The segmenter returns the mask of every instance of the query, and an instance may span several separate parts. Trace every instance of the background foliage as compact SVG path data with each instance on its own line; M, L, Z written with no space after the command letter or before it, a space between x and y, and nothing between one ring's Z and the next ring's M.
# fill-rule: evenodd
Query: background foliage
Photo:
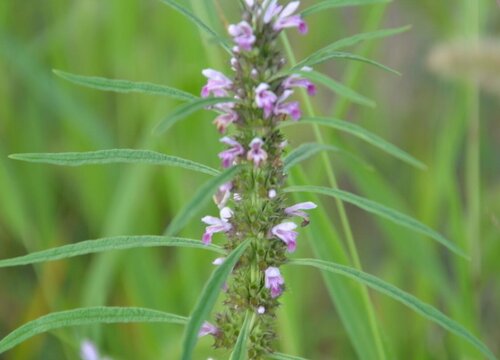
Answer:
M106 93L76 87L54 76L53 68L80 74L162 83L197 94L204 81L200 72L206 66L222 68L226 56L207 40L201 42L199 32L189 22L158 1L100 0L0 1L0 137L0 229L1 259L68 243L114 235L161 234L174 215L208 177L181 169L131 165L95 166L80 168L62 168L7 160L7 154L25 152L87 151L111 148L140 148L165 152L217 167L218 137L207 112L199 112L161 136L153 136L150 129L179 103L160 97ZM355 51L402 71L404 77L396 77L372 68L342 61L321 65L321 69L377 102L376 109L354 105L323 90L314 101L319 114L335 114L359 124L402 147L429 166L427 171L416 170L349 136L324 130L328 142L348 147L372 166L370 170L339 154L332 157L340 179L340 186L412 215L436 229L474 255L469 264L426 239L347 205L364 269L440 308L484 340L497 355L500 351L500 280L500 163L498 156L500 139L499 100L500 46L497 39L488 43L487 64L480 53L459 53L441 44L463 37L476 19L465 1L399 0L391 4L332 10L309 16L310 36L304 41L291 35L299 60L329 42L358 32L413 24L411 31L395 37L359 45ZM48 312L101 304L146 307L184 315L189 314L212 268L212 255L199 250L165 248L132 250L0 271L0 337L25 322ZM317 271L291 268L286 275L289 288L280 320L282 351L315 359L355 359L356 355ZM98 341L103 351L117 359L177 358L182 331L178 325L144 324L69 329L36 337L6 353L5 359L75 359L79 341L86 336ZM479 356L475 350L392 300L373 292L371 296L390 359L473 359ZM467 145L474 141L467 124L480 111L480 148L482 175L477 188L481 200L479 230L474 230L475 211L467 191ZM219 19L222 10L228 23L238 19L236 2L220 0L214 11L213 1L183 1L223 34ZM482 38L497 38L500 31L500 9L494 1L481 0L479 23ZM320 159L308 162L308 173L315 186L326 182ZM314 138L305 126L287 130L294 145ZM194 221L181 234L195 239L202 235L202 223ZM202 339L197 350L200 360L210 354L211 339ZM302 236L299 256L311 255L307 243L324 239ZM460 76L467 73L481 74L480 91ZM430 70L429 58L436 48L445 54ZM333 201L326 198L328 216L339 224ZM480 238L469 235L480 232Z

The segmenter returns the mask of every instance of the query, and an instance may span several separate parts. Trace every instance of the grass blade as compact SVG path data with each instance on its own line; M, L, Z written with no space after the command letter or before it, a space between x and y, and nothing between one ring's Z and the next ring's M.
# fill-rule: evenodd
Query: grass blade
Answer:
M166 131L177 122L183 119L193 113L206 107L222 103L234 102L238 101L233 98L227 98L212 97L208 98L201 98L190 102L178 108L171 114L164 119L154 128L153 132L159 134L163 133Z
M110 79L100 77L79 75L53 69L53 72L58 76L66 80L79 85L100 90L124 93L142 93L152 95L168 96L169 97L180 100L189 101L197 99L197 97L187 92L166 86L162 85L144 82L134 82L126 80Z
M283 126L287 126L304 123L321 125L331 127L355 136L377 147L383 151L409 164L421 169L426 169L426 165L421 162L402 150L378 136L359 126L350 122L332 118L312 117L304 117L298 122L285 122L280 125Z
M247 344L250 333L251 323L253 321L249 320L252 318L248 312L247 312L241 329L239 334L235 345L230 357L230 360L243 360L247 359Z
M301 13L302 16L307 16L320 11L331 8L345 7L349 6L368 5L372 4L387 3L392 0L328 0L326 1L322 1L305 9Z
M301 357L289 355L281 353L275 352L277 353L268 354L267 357L271 359L280 360L308 360L306 359Z
M26 255L8 259L0 260L0 268L32 264L57 260L107 251L122 250L135 248L158 247L183 247L203 249L214 251L225 255L225 250L215 245L205 245L199 240L162 236L152 236L146 235L144 236L121 236L82 241L74 244L66 245L46 250L31 253Z
M237 166L234 166L226 170L216 177L209 180L198 189L190 202L183 207L172 220L165 231L165 235L172 236L179 232L187 223L194 216L210 201L220 185L231 180L236 173L241 169Z
M351 193L336 189L316 186L293 186L285 189L286 192L310 192L329 196L340 199L345 202L352 204L366 211L387 219L395 223L430 237L458 255L468 259L468 256L461 249L441 235L426 225L409 216L370 200Z
M191 315L190 319L185 331L182 360L191 360L193 351L197 341L198 336L198 332L201 327L203 322L206 320L216 301L220 291L227 277L242 255L249 245L251 240L247 240L240 244L225 260L222 265L218 266L206 284Z
M399 72L387 66L373 60L357 55L345 52L332 51L323 53L316 52L311 55L297 64L285 73L292 73L303 68L307 66L311 66L325 62L332 59L344 59L362 62L379 68L396 75L402 75Z
M315 259L299 259L297 260L291 260L289 264L305 266L311 266L321 270L343 275L362 283L400 302L449 331L461 337L473 345L485 355L489 360L495 360L496 358L486 345L483 343L462 326L451 319L432 306L423 302L412 295L374 276L352 268L347 266Z
M228 41L215 32L213 29L203 22L200 18L195 15L189 10L182 6L174 0L159 0L177 11L183 15L187 18L193 23L212 37L216 42L220 43L223 48L228 52L231 53L231 48Z
M304 143L290 152L284 159L284 169L288 170L297 164L311 157L317 153L323 151L329 151L336 152L341 150L334 146L322 144L314 143Z
M335 80L321 73L314 71L300 71L296 73L308 78L314 82L321 84L333 92L350 100L355 103L373 108L376 107L376 103L372 100L360 94L354 90Z
M59 312L49 314L27 323L18 328L9 334L0 341L0 354L34 336L48 331L65 327L94 324L103 323L109 324L114 323L133 323L160 322L182 324L186 324L189 320L185 317L167 313L160 311L142 308L104 307L91 307Z
M148 150L122 149L111 149L89 152L75 152L53 153L25 153L8 155L11 159L31 162L65 166L74 166L93 165L123 163L137 163L180 167L214 176L221 173L217 170L193 161Z

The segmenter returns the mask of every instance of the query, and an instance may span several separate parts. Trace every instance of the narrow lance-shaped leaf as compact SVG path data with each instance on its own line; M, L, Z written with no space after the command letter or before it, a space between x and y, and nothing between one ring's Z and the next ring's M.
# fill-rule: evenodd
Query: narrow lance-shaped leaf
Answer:
M101 77L77 75L59 70L52 70L55 74L62 78L78 85L105 91L109 91L123 93L130 93L134 92L147 94L165 96L184 101L189 101L197 99L199 97L184 91L163 85L156 84L145 82L134 82L126 80L110 79Z
M84 255L106 251L121 250L136 248L157 247L184 247L210 250L218 253L225 254L224 250L218 246L214 245L205 245L199 240L162 236L145 236L121 236L82 241L77 243L31 253L23 256L8 259L0 260L0 268L32 264L58 260Z
M387 153L409 164L421 169L425 169L426 165L399 148L365 129L360 126L350 122L333 118L309 117L304 117L298 122L285 122L281 124L282 127L300 124L314 124L331 127L355 136L377 147Z
M414 310L430 320L438 324L449 331L461 337L473 345L485 355L489 360L496 360L494 354L478 339L462 326L432 306L423 302L414 296L374 276L350 267L334 263L313 259L296 259L289 262L293 265L311 266L321 270L339 274L351 278L368 286L400 302Z
M108 323L106 324L117 323L166 323L185 324L189 321L186 317L155 310L142 308L104 307L91 307L53 313L41 317L25 324L13 331L0 341L0 354L6 351L28 339L36 335L56 329L73 326Z
M355 103L366 106L371 107L375 107L376 103L372 100L360 94L354 90L335 80L321 73L314 71L298 71L293 73L299 74L311 80L316 83L321 84L335 93L348 99Z
M218 34L210 27L199 18L186 8L182 6L174 0L161 0L162 2L171 7L183 15L187 18L197 26L211 36L229 53L231 53L231 49L228 43L227 39L223 38Z
M281 360L308 360L302 357L294 356L276 352L275 353L269 354L266 356L270 359Z
M74 166L107 164L122 163L137 163L180 167L190 170L196 171L214 176L219 175L219 171L207 166L193 161L148 150L122 149L111 149L89 152L75 152L53 153L31 153L11 154L9 158L23 161L65 166Z
M317 12L331 8L345 7L350 6L367 5L383 3L387 3L392 0L325 0L327 1L322 1L305 9L301 13L302 16L307 16Z
M250 240L246 240L237 247L212 274L212 275L206 284L191 315L189 322L186 328L183 345L183 351L182 360L191 360L193 351L197 341L199 331L204 321L206 320L214 306L221 289L226 279L244 252L250 244Z
M220 174L220 175L209 180L198 189L190 202L183 207L172 220L165 231L165 235L171 236L177 234L188 222L191 219L210 201L217 190L219 186L231 180L235 174L240 170L239 166L233 166Z
M154 129L153 132L158 134L163 133L176 123L181 120L195 112L204 108L221 103L225 103L236 102L237 100L233 98L210 97L208 98L201 98L190 102L177 108L173 113L169 115L159 123L157 125Z
M349 53L345 52L332 51L319 54L315 53L300 62L289 70L284 73L293 73L298 70L302 69L303 67L316 65L332 59L343 59L357 61L366 63L374 66L389 72L397 75L401 75L401 73L387 66L373 60L366 58L362 56Z
M321 194L333 197L352 204L362 209L387 219L393 222L430 237L458 255L468 259L468 256L457 246L435 231L424 224L407 215L401 213L378 203L351 193L336 189L316 186L295 186L284 189L287 192L307 192Z
M241 329L234 347L229 360L247 360L247 344L250 333L253 318L255 318L255 314L251 316L248 312L247 312Z

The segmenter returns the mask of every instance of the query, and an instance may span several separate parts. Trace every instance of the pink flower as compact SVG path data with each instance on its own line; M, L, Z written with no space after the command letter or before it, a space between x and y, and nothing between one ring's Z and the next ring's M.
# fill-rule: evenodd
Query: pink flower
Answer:
M221 103L223 104L218 104L214 107L223 112L212 122L217 128L220 133L225 133L229 125L233 123L239 119L238 115L233 109L234 107L234 103Z
M285 100L294 92L291 90L285 90L278 100L274 109L274 114L277 115L285 115L285 116L289 115L294 120L299 120L302 115L302 113L298 102L291 102L285 103Z
M300 76L300 75L293 74L284 80L282 85L285 89L289 89L294 87L298 87L305 88L310 96L314 96L315 95L317 90L315 85L309 80Z
M265 10L264 16L263 19L264 23L266 24L270 23L273 18L280 13L283 8L282 6L277 3L277 0L265 0L262 6Z
M252 27L245 20L236 25L231 25L227 28L229 33L233 38L236 43L239 47L241 49L248 51L252 50L252 45L256 42L256 37L254 36Z
M261 83L255 90L256 94L256 98L255 100L258 107L264 109L264 117L267 118L272 114L274 108L274 104L275 104L278 98L273 92L269 90L269 85L265 83Z
M223 137L220 141L232 147L231 148L222 152L218 155L222 162L222 167L227 168L233 165L237 157L245 153L245 151L242 145L235 140L229 137Z
M198 337L202 337L208 335L217 335L219 331L217 327L207 322L204 322L199 331L198 336Z
M220 209L224 208L230 198L232 187L232 182L227 182L219 187L217 192L216 193L213 197L213 199L215 203Z
M296 224L292 222L285 222L275 226L271 229L271 233L275 236L281 240L287 245L287 249L290 253L295 251L296 247L296 241L298 233L292 230L298 228Z
M275 267L268 267L265 271L265 287L271 291L271 298L275 298L281 295L282 291L282 285L284 285L284 279L281 275L279 269Z
M206 228L202 238L202 242L206 245L211 244L213 234L221 232L227 232L231 230L232 226L229 220L232 216L232 211L228 207L221 209L220 214L220 219L212 216L206 216L202 218L202 222L208 225Z
M249 161L253 161L255 166L258 167L261 163L266 161L268 156L267 153L262 147L264 143L260 138L255 138L251 141L250 145L250 149L247 154L247 158Z
M312 202L303 202L294 205L290 207L288 207L284 210L287 215L291 216L295 216L302 217L307 225L308 221L309 223L309 218L308 214L301 210L308 210L317 208L317 205Z
M264 14L263 21L267 24L271 22L273 18L277 17L272 28L276 31L280 31L285 28L296 27L298 28L299 32L303 34L307 33L308 29L307 25L300 15L292 15L297 9L300 4L300 1L293 1L284 7L279 5L276 0L266 0L263 6L268 4L266 10Z
M226 258L224 257L218 257L220 258L216 258L212 263L213 265L218 266L222 265Z
M221 73L212 69L206 69L202 71L203 75L208 78L208 82L203 88L201 94L202 97L208 97L211 93L216 97L224 97L228 95L228 92L233 84L231 80Z
M84 340L81 344L80 349L80 356L82 360L100 360L100 355L96 347L92 342L88 340Z

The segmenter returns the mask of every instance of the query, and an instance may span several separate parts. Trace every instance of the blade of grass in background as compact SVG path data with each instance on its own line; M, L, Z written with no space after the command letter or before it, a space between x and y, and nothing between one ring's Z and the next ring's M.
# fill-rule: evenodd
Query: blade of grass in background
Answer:
M301 12L302 16L307 16L330 8L334 8L350 6L367 5L383 3L387 3L392 0L325 0L327 1L322 1L318 3L307 8Z

